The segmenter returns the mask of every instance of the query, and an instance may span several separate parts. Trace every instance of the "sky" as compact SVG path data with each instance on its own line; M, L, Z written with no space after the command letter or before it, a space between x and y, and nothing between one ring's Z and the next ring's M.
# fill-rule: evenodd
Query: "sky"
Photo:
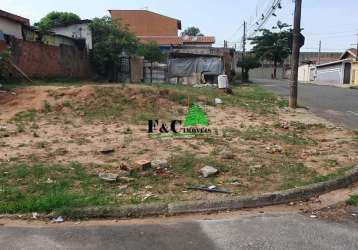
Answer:
M112 9L146 9L181 20L183 29L190 26L198 26L205 35L212 35L216 37L216 46L223 46L225 40L229 40L229 46L241 47L242 36L243 32L242 25L244 21L255 24L256 12L258 20L265 10L270 7L273 0L157 0L102 0L98 1L82 0L1 0L0 9L31 19L32 25L52 10L74 12L84 19L90 19L96 17L101 17L109 14L107 10ZM358 28L358 0L303 0L302 11L302 26L306 41L303 51L318 51L318 46L320 39L322 42L322 51L337 51L341 52L350 47L356 47L357 40ZM276 11L277 18L272 15L264 27L271 28L279 20L292 25L293 20L294 0L282 0L282 9ZM251 27L247 35L252 35L256 25L247 25Z

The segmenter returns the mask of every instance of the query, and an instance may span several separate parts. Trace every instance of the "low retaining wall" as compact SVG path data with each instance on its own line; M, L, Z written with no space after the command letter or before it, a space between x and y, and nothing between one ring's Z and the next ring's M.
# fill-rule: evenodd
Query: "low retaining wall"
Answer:
M139 217L163 215L171 215L201 212L212 212L230 210L268 206L271 205L286 204L290 202L294 202L307 200L312 197L318 196L334 190L347 187L356 182L358 182L358 165L355 168L348 172L343 176L336 179L306 186L292 189L286 191L269 193L255 196L241 197L236 197L212 200L206 200L166 203L156 203L135 205L119 206L121 207L112 206L96 207L73 209L68 210L67 213L70 218L118 218Z

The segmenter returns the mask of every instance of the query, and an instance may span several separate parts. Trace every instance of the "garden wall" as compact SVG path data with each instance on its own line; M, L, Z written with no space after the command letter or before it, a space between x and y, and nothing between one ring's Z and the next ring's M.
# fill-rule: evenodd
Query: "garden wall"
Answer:
M16 39L11 44L11 50L13 58L13 62L24 72L31 78L89 78L91 75L90 65L86 49L81 50L76 47L67 45L55 46L48 45L38 42L25 41Z

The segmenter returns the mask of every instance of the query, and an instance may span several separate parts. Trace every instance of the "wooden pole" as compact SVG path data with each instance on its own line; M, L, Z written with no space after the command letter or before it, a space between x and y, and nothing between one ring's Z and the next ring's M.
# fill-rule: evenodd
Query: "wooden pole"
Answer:
M294 109L297 108L297 97L298 93L297 87L298 83L298 71L299 61L300 49L299 38L301 27L301 12L302 0L295 0L295 4L294 25L293 35L292 56L292 70L290 86L289 107Z

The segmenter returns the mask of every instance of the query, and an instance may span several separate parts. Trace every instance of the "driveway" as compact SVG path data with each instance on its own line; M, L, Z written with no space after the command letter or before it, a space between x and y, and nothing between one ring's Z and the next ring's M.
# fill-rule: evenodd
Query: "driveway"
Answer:
M346 88L342 88L330 86L309 84L299 84L298 93L298 100L299 104L310 108L311 111L317 115L323 117L339 126L343 126L352 129L358 129L358 90ZM253 79L254 82L277 94L288 98L289 92L289 81L285 80L275 80Z
M175 250L186 249L210 250L215 249L280 249L284 250L291 249L312 249L316 250L343 249L358 250L358 227L326 222L296 214L267 214L227 220L207 220L169 224L139 224L125 225L52 227L36 228L21 228L4 226L0 228L0 249L5 250L26 249L30 250L53 249L84 249L88 250L101 249L105 250L110 249L139 249L152 250L171 249Z

